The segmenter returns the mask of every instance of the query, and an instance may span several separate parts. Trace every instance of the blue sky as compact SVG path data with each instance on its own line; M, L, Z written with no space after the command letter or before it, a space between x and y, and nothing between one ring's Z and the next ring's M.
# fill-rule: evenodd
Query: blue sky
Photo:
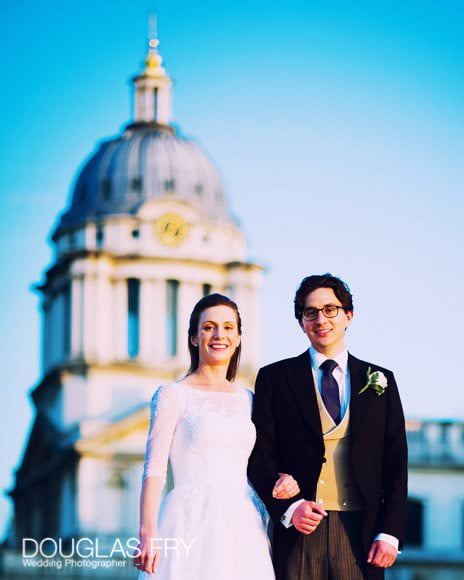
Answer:
M0 46L3 57L0 111L2 125L0 203L2 286L2 388L1 425L4 447L0 479L2 488L9 487L32 416L26 394L39 378L39 320L37 296L30 290L52 258L47 238L58 213L65 207L75 173L100 139L116 134L131 117L129 78L139 70L146 53L146 15L156 8L163 61L174 82L174 121L186 136L194 136L218 165L229 193L230 202L250 240L250 257L267 266L263 292L263 362L298 353L307 345L292 316L292 296L301 276L328 271L346 278L354 293L356 312L348 339L351 352L395 370L408 417L464 418L464 399L458 364L462 357L464 319L461 294L463 289L464 83L464 4L459 1L390 1L216 2L99 0L78 2L7 0L0 7L3 25ZM8 502L0 500L0 523L6 519Z

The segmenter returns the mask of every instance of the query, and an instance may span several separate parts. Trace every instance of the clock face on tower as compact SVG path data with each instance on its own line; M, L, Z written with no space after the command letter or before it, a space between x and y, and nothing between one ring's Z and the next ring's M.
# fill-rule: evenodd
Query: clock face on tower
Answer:
M180 215L173 212L169 212L163 214L156 219L154 226L156 235L160 242L167 246L177 246L183 243L187 239L190 229L190 224Z

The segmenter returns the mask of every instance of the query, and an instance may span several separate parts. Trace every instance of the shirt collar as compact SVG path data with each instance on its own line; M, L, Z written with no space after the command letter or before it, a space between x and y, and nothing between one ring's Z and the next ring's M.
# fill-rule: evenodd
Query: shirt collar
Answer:
M328 359L333 360L338 364L342 372L346 375L348 363L348 352L346 348L333 357L329 357L319 352L312 346L309 349L310 358L312 367L314 370L318 370L323 362Z

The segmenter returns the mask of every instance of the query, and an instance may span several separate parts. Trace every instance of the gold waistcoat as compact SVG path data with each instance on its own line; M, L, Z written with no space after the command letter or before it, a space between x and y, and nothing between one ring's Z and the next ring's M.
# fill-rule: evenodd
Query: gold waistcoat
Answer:
M322 467L317 486L316 497L317 503L326 510L341 511L355 511L364 509L364 502L351 467L350 454L350 412L348 408L341 422L336 425L326 408L318 389L315 387L325 447L325 455L326 461Z

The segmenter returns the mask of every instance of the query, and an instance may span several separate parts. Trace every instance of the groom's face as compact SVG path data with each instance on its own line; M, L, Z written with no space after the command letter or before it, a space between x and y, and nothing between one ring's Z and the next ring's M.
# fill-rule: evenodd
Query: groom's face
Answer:
M323 313L319 311L315 320L306 320L302 318L300 325L316 350L327 356L334 356L345 348L344 338L346 329L350 324L353 316L353 312L345 312L341 307L334 318L326 318ZM341 306L341 303L335 294L332 288L318 288L307 295L305 301L305 308L311 308L320 309L326 306Z

